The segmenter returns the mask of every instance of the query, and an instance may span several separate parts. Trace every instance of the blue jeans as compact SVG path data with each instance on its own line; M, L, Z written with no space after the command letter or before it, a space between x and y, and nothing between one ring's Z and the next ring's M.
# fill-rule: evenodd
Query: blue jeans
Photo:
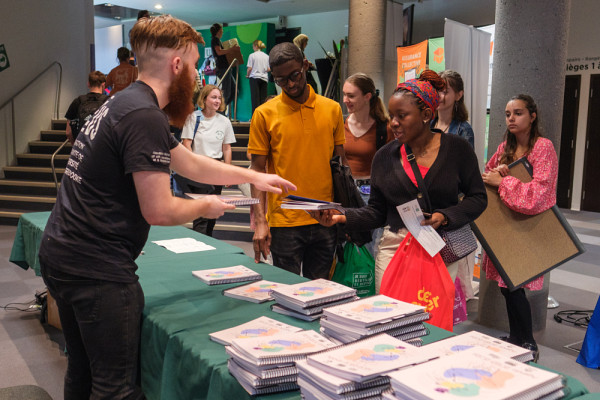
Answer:
M63 273L41 262L42 275L50 293L56 301L66 344L68 363L64 387L64 400L79 399L145 399L142 389L136 385L139 363L139 351L142 310L144 306L144 296L139 282L131 283L121 283L95 280Z
M270 248L273 258L273 265L294 273L311 279L328 278L333 261L336 243L337 231L336 227L326 227L316 224L296 227L274 227L270 228L272 238Z

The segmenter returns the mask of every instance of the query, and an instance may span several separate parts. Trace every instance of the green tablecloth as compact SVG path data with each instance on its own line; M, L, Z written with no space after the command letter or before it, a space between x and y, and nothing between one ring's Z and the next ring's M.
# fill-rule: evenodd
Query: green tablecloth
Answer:
M190 237L215 247L215 250L210 250L201 253L213 254L243 254L243 250L238 247L180 226L169 227L153 226L150 230L147 242L143 250L143 254L135 262L148 258L167 258L169 263L187 263L200 253L186 253L176 254L156 244L151 241ZM9 260L24 269L32 268L37 276L41 276L38 254L42 236L47 221L51 212L24 213L19 220L15 237Z
M149 399L247 399L251 398L230 374L227 369L227 357L223 346L210 340L208 334L246 322L263 315L306 329L319 330L319 321L309 323L271 312L269 308L271 303L256 304L223 296L222 290L239 284L209 286L193 276L191 271L237 265L245 265L262 274L264 279L284 283L297 283L306 279L266 264L257 264L239 248L181 227L153 227L142 255L136 261L139 267L138 273L145 295L145 303L141 336L141 378L143 391ZM37 251L49 213L32 213L21 216L10 260L25 269L30 267L39 274ZM215 250L191 253L176 254L156 245L151 241L191 236L217 248ZM567 377L568 399L584 395L589 391L575 378ZM430 334L422 339L426 344L448 337L453 334L428 324ZM268 399L301 399L298 391L269 395Z

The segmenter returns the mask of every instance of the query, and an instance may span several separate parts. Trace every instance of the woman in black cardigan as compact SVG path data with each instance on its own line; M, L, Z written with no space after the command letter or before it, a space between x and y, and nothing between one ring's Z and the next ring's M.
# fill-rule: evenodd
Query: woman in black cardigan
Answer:
M375 266L376 288L378 293L382 276L397 248L408 232L401 219L396 207L418 197L419 191L410 164L407 160L405 144L411 148L427 187L433 212L423 223L437 229L441 226L450 229L456 229L476 219L487 207L486 191L480 174L476 155L467 141L454 135L444 135L441 131L430 128L430 123L439 102L438 90L443 90L445 83L435 72L426 69L419 78L399 85L389 101L390 126L396 139L380 149L374 157L371 172L371 193L368 205L358 209L347 209L345 215L334 214L331 210L312 214L321 224L329 226L339 223L345 223L348 230L372 229L386 225L380 244ZM452 278L456 278L457 264L447 265ZM421 207L426 210L427 206L423 198L418 198ZM459 202L459 194L464 194L463 200Z

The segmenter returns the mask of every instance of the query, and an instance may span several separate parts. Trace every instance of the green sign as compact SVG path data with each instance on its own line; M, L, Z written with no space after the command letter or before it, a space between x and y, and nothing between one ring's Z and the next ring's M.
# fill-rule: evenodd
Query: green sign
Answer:
M0 45L0 71L1 71L8 68L10 65L6 51L4 44Z
M429 52L428 57L429 55L428 65L430 69L436 72L442 72L445 68L444 40L444 37L429 39Z

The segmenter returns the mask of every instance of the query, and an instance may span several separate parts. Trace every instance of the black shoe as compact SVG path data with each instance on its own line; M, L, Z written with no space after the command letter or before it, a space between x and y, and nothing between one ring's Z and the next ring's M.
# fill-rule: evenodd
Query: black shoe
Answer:
M533 356L533 362L537 363L537 362L539 358L539 351L538 346L534 343L524 343L520 346L523 348L531 351Z
M517 339L510 336L500 336L499 339L512 344L514 345L521 346L522 343Z

